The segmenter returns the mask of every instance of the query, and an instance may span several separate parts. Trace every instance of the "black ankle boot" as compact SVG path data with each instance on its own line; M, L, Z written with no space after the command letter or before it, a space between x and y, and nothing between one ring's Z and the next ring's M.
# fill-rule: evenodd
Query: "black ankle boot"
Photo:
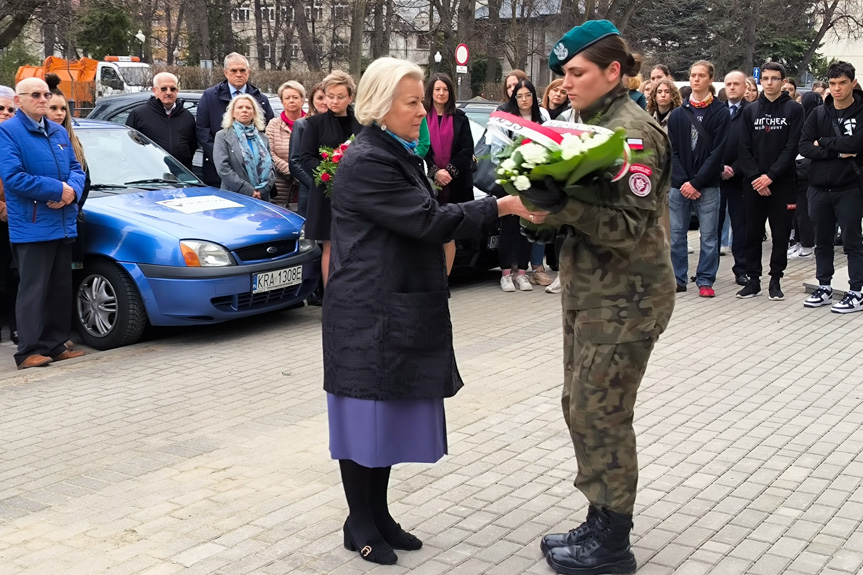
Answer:
M636 560L630 548L629 537L632 527L632 516L607 511L597 510L593 528L583 542L577 545L550 549L546 557L549 565L559 574L570 575L630 574L637 570Z
M586 539L593 528L597 513L596 508L591 504L588 509L587 518L580 526L564 534L550 534L543 537L541 541L541 550L544 556L550 549L561 547L565 547L577 545L581 543Z

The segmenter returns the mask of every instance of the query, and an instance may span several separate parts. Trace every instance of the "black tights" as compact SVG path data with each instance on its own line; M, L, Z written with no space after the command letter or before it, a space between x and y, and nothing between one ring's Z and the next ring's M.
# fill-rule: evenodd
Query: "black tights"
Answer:
M339 460L342 481L349 509L348 526L356 543L371 541L380 535L385 536L398 533L400 528L389 513L387 501L388 484L391 467L371 468L363 466L351 460Z

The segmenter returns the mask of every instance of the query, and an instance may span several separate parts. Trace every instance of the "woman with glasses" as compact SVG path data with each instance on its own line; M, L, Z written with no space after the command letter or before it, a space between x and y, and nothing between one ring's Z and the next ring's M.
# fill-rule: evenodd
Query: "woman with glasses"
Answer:
M537 244L534 252L531 244L520 232L520 222L518 217L510 215L500 218L500 237L498 251L500 266L502 273L500 284L503 292L528 291L534 290L526 273L529 260L532 260L533 279L537 284L547 286L553 281L543 268L544 245ZM539 106L536 89L529 80L521 79L514 85L509 101L501 106L500 110L533 122L542 123L550 119L547 111Z
M281 85L278 90L278 94L284 109L279 116L274 117L267 125L266 132L269 142L271 155L277 172L275 188L280 200L287 208L293 203L298 204L297 191L299 182L292 176L289 162L290 148L290 142L296 121L305 116L303 105L306 96L304 87L296 81L290 81Z
M307 173L312 174L321 162L320 147L336 148L361 131L362 127L356 120L351 104L356 91L356 85L352 77L345 72L336 70L329 74L322 82L322 88L326 96L327 112L306 119L300 154L300 160ZM325 287L328 278L330 253L331 199L325 195L325 185L310 188L307 219L305 226L305 238L322 242L322 279Z

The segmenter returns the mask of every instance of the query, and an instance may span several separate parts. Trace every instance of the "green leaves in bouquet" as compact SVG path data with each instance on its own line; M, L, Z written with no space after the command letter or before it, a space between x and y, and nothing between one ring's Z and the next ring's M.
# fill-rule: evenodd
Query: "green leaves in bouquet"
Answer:
M582 155L575 156L566 161L559 158L560 152L555 152L551 157L557 156L555 163L545 164L539 165L530 172L530 180L543 180L546 176L550 176L559 182L566 182L569 176L582 162L586 157Z
M588 149L586 153L575 157L581 160L566 180L566 185L569 186L577 182L593 172L609 167L621 159L626 143L626 133L624 129L618 128L606 141L599 145Z

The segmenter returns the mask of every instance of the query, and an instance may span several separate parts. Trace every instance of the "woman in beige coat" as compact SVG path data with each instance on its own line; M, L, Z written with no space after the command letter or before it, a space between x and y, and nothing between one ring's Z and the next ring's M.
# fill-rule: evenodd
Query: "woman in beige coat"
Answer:
M266 128L266 134L268 139L271 154L276 171L276 195L280 204L290 208L293 203L294 210L298 201L297 194L298 187L290 173L289 162L289 152L290 140L295 121L303 117L305 113L302 108L306 96L304 87L296 81L288 81L279 87L278 94L284 108L283 112L269 121Z

